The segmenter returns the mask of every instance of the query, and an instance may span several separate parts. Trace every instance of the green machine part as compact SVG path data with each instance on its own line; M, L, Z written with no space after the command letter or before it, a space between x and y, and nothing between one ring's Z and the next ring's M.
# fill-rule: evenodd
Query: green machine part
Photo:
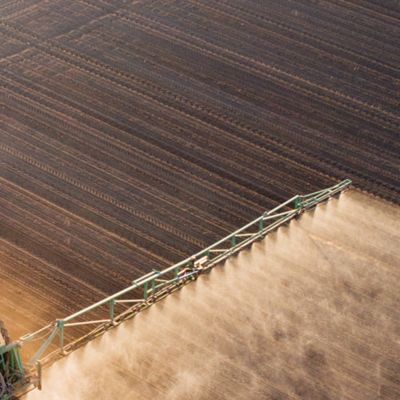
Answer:
M3 324L0 322L0 400L12 400L15 390L18 386L22 386L25 382L25 373L20 352L20 344L17 342L11 343Z

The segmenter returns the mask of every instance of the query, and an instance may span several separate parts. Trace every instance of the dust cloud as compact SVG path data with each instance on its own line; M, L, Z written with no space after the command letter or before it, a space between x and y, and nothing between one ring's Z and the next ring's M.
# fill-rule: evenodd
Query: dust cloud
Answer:
M355 191L349 191L290 223L199 279L116 329L102 336L45 371L43 382L44 390L30 393L27 400L99 400L166 399L170 400L243 399L333 399L400 399L400 304L399 233L400 209Z

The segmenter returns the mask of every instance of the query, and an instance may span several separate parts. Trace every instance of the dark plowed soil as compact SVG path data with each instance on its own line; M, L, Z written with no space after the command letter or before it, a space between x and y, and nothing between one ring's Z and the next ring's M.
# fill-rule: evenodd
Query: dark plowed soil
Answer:
M151 0L130 1L112 0L0 0L0 193L0 314L14 337L75 310L127 285L132 279L151 269L160 269L192 253L296 193L314 191L350 177L357 186L398 204L399 200L400 8L395 2L347 1Z

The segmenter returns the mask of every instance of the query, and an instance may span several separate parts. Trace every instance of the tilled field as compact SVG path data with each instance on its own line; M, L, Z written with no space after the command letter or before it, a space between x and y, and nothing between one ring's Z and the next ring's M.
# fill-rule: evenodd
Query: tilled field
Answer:
M127 285L132 279L151 269L160 269L192 253L296 193L314 191L348 177L359 187L398 204L399 193L400 9L396 2L346 1L153 0L130 1L82 0L34 0L0 1L1 110L0 133L0 313L14 337L75 310Z

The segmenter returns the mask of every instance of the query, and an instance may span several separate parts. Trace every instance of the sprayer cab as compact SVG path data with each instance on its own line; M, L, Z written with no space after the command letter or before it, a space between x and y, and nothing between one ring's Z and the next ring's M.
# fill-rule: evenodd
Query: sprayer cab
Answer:
M20 353L20 345L16 342L12 343L2 321L0 321L0 400L8 400L12 399L15 393L15 389L19 386L25 384L25 374Z

